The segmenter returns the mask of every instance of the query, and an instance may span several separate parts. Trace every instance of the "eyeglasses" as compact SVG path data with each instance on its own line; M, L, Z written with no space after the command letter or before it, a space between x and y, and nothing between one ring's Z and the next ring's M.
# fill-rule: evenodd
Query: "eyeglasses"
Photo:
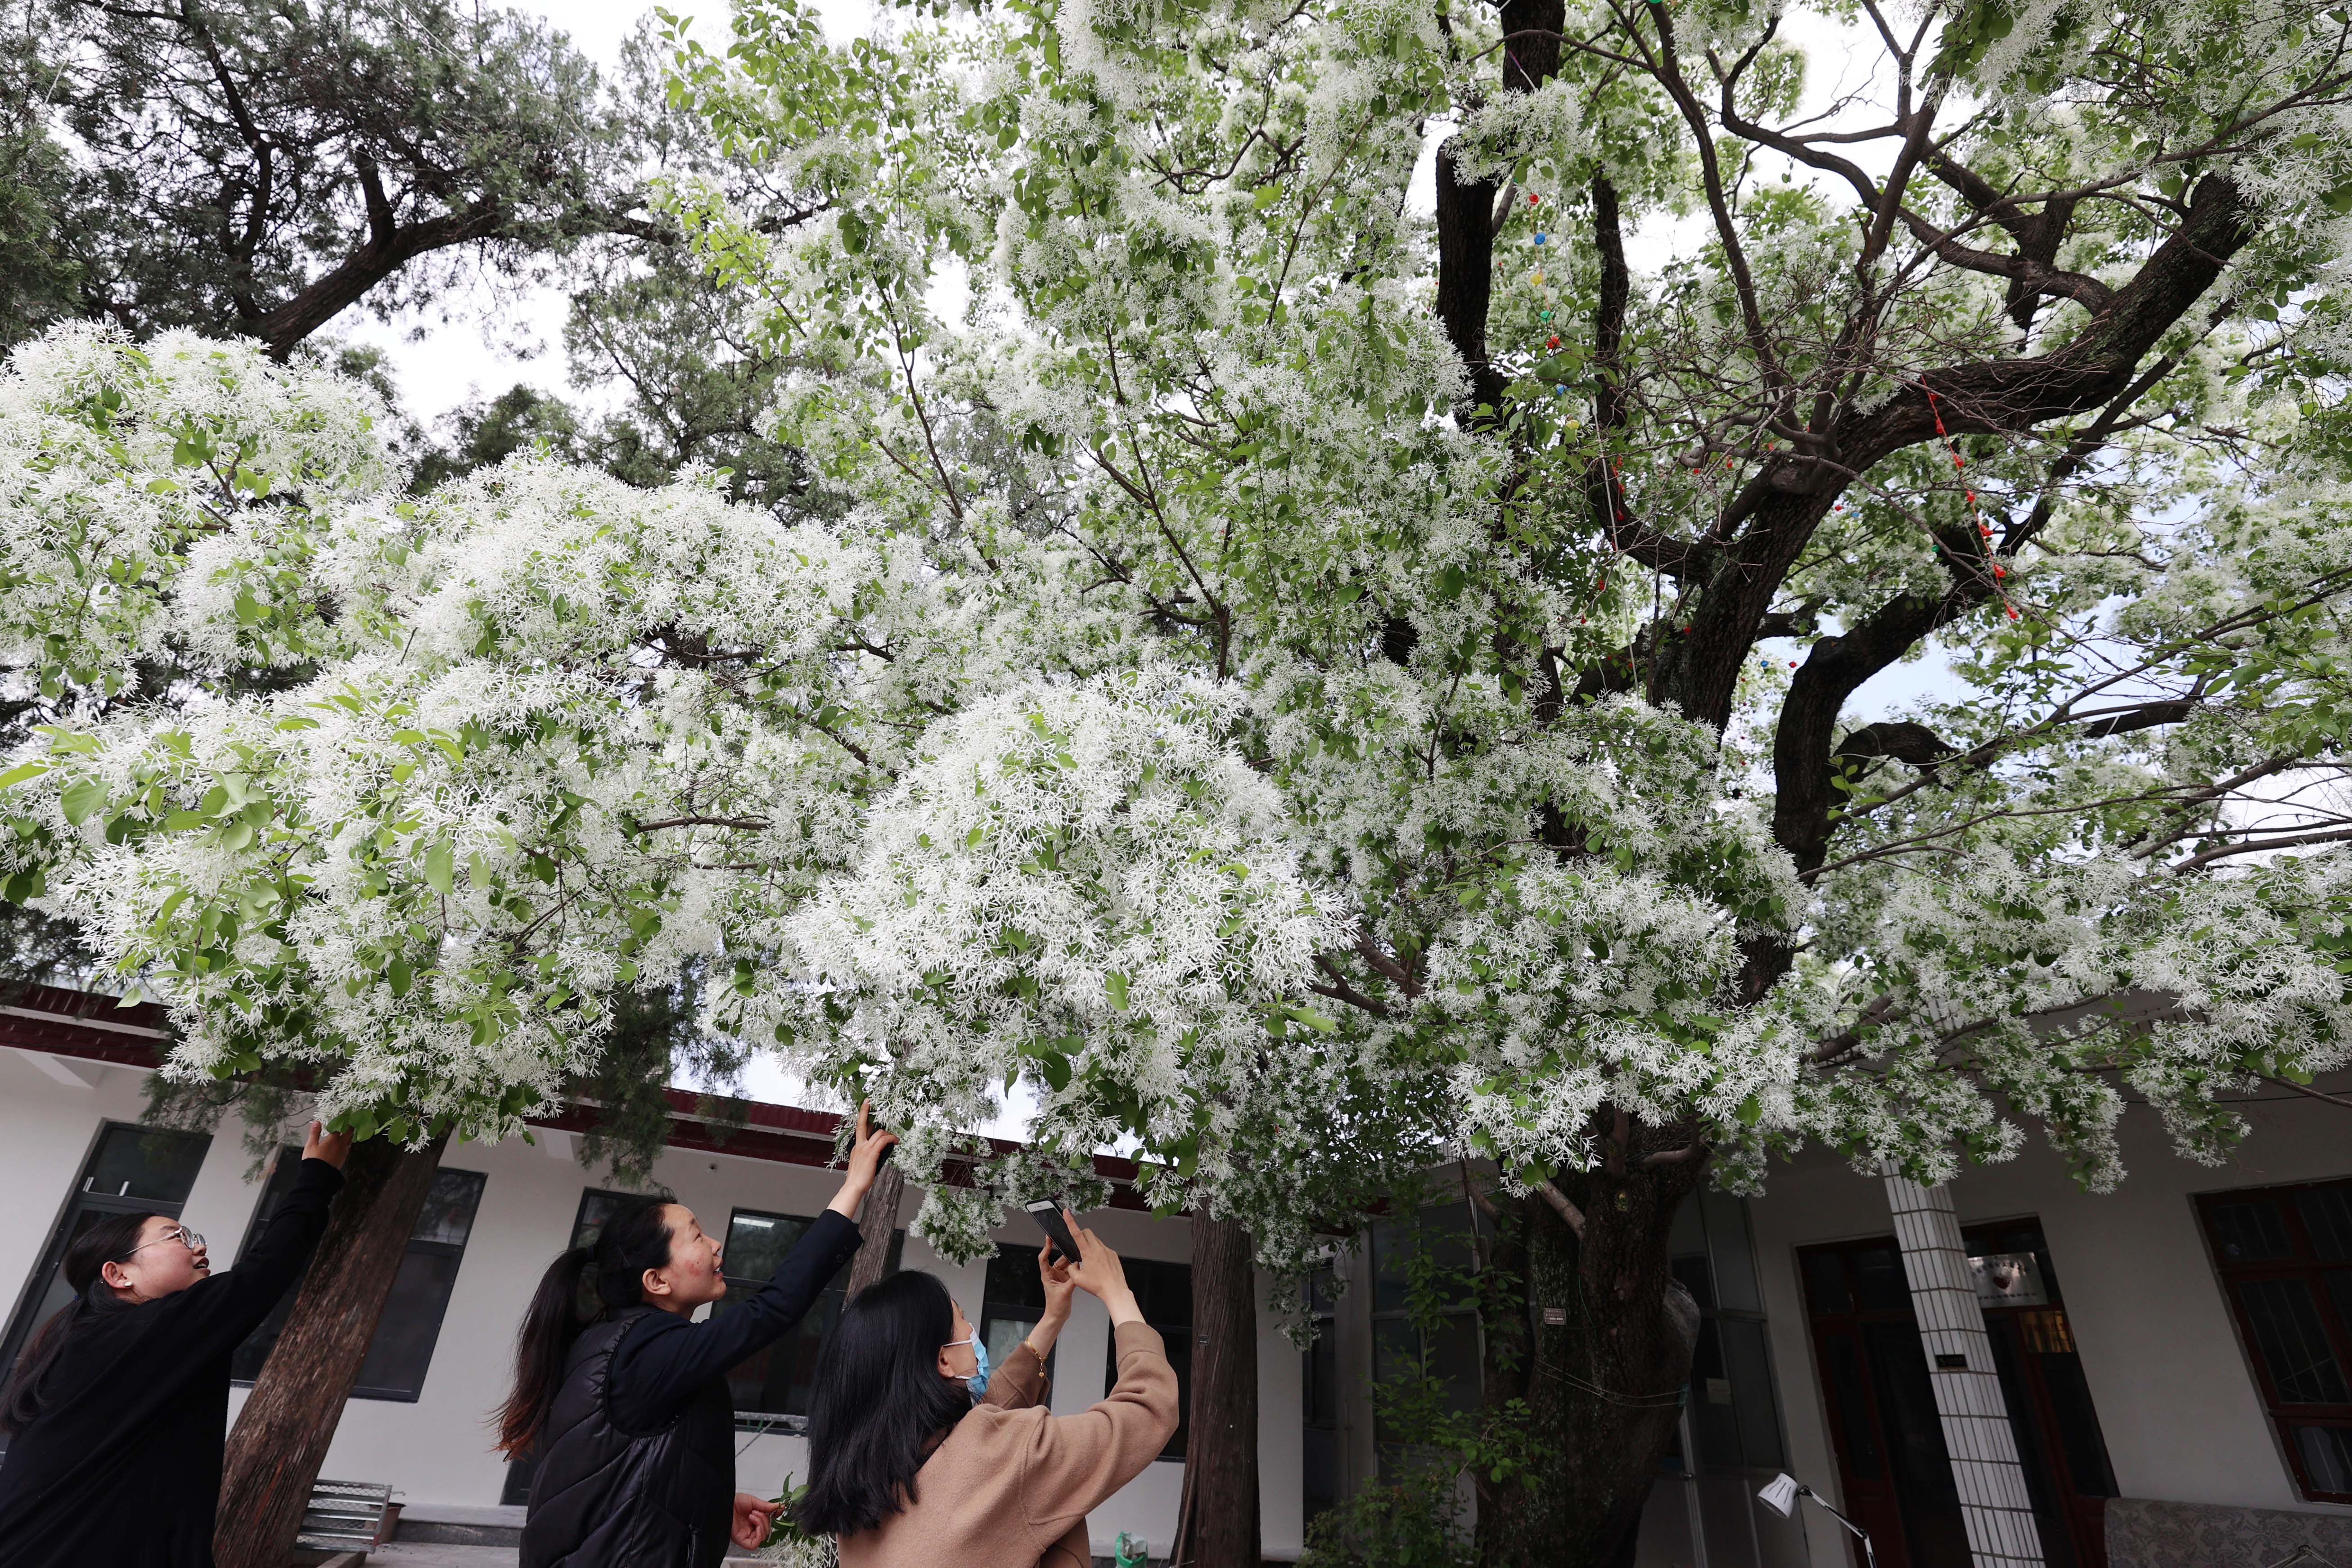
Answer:
M202 1249L205 1245L205 1237L183 1226L175 1226L152 1241L141 1244L124 1254L125 1258L147 1247L171 1242L178 1242L184 1245L192 1252Z

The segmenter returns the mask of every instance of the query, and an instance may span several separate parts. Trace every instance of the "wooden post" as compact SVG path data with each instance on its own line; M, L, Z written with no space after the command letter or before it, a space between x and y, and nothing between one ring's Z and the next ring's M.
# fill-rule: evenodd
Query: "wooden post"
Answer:
M1192 1218L1192 1293L1193 1342L1184 1481L1176 1541L1171 1560L1175 1568L1258 1568L1262 1560L1258 1457L1258 1403L1256 1284L1252 1239L1243 1225L1195 1213Z
M310 1493L364 1358L442 1156L446 1137L417 1152L404 1151L385 1138L355 1144L345 1165L345 1180L287 1322L243 1407L227 1444L215 1542L215 1568L281 1568L293 1550Z

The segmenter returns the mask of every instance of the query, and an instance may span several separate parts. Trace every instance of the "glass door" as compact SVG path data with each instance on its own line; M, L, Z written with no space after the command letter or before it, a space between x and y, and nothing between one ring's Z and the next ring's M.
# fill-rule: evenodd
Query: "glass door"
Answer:
M1824 1398L1849 1511L1870 1531L1883 1568L1969 1568L1970 1562L1959 1502L1900 1253L1891 1237L1801 1249L1799 1255ZM2039 1223L2026 1220L1963 1230L1998 1372L2049 1568L2105 1568L2102 1507L2116 1489L2098 1425Z

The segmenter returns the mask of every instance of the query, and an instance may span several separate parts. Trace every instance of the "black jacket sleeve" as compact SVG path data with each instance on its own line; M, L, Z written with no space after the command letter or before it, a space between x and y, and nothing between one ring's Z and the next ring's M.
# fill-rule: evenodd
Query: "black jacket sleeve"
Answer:
M175 1352L194 1363L213 1353L225 1353L243 1341L268 1315L290 1286L299 1279L326 1226L331 1202L344 1182L341 1171L320 1160L304 1159L275 1214L230 1270L209 1278L159 1304Z
M835 1273L856 1254L860 1237L856 1225L831 1209L818 1216L761 1291L698 1324L667 1312L652 1312L632 1326L613 1355L608 1384L609 1414L625 1431L650 1432L674 1420L701 1385L794 1330Z

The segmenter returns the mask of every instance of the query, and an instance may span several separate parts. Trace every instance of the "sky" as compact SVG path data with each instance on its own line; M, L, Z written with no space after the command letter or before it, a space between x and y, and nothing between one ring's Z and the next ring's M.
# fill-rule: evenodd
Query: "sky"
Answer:
M494 396L520 382L578 400L584 395L568 380L561 341L566 304L559 289L541 287L495 303L460 300L427 313L381 321L354 310L335 326L339 336L385 350L393 376L409 412L427 423L468 402ZM1836 95L1863 87L1874 51L1825 19L1793 12L1790 29L1812 55L1803 114L1822 113ZM544 16L570 35L575 45L609 73L617 67L624 41L651 7L633 0L570 0L560 5L513 0L518 9ZM1954 686L1948 661L1934 655L1885 670L1850 698L1846 714L1854 723L1887 717L1926 696L1949 693ZM799 1104L807 1099L798 1083L771 1059L759 1058L739 1085L690 1085L744 1093L761 1100ZM869 32L877 15L873 0L815 0L828 34L837 39ZM1433 152L1452 125L1433 125L1409 197L1423 212L1433 208ZM999 1137L1019 1138L1034 1101L1024 1085L986 1131ZM1663 231L1630 237L1629 252L1636 268L1667 254L1683 236ZM698 22L706 41L715 42L724 25L724 0L697 11L678 10ZM1763 651L1801 658L1793 647Z

